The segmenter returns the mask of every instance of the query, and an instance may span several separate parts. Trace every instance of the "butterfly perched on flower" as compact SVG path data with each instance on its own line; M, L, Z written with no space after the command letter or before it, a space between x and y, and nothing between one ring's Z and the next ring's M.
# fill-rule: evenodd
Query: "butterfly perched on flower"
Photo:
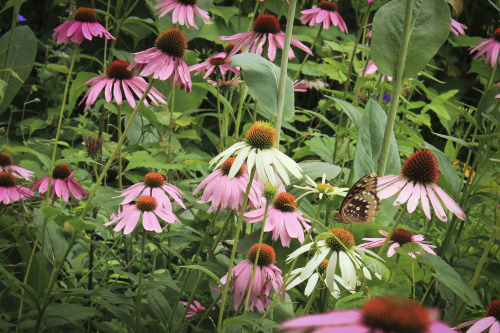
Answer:
M380 201L377 195L376 188L377 190L377 176L373 172L364 176L356 182L346 195L341 205L339 212L335 213L335 216L338 221L345 224L350 223L361 223L370 222L374 220L378 212L380 205Z

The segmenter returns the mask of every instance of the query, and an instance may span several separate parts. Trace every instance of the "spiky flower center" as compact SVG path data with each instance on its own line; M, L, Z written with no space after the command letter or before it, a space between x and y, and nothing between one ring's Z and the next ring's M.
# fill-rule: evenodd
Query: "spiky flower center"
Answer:
M347 247L348 251L355 246L355 242L354 237L349 231L339 228L334 228L329 231L337 237L332 236L325 239L326 242L334 252L345 251Z
M165 183L165 178L162 174L154 172L153 172L146 174L143 181L146 186L151 188L155 188L163 186Z
M403 162L401 169L401 174L410 181L419 183L423 185L436 183L439 177L439 168L436 159L434 155L430 150L426 149L422 149L415 152Z
M276 130L273 125L267 122L263 121L256 121L248 130L244 136L247 143L256 148L265 149L270 149L276 145Z
M71 169L69 165L67 164L62 164L55 166L53 173L53 178L60 179L66 179L71 173Z
M498 28L494 31L493 36L495 40L500 42L500 28Z
M279 23L277 19L274 15L268 14L262 14L258 16L253 25L253 31L257 33L264 33L262 34L269 33L276 34L280 32L281 28Z
M95 138L89 137L84 139L85 146L89 155L91 156L95 156L96 154L100 152L101 148L102 148L103 140L102 138Z
M495 317L498 320L500 320L500 299L499 299L492 301L488 306L485 315L486 317L491 316Z
M157 206L157 202L155 198L150 196L142 196L137 199L136 204L137 209L138 209L144 212L145 211L153 211L155 210Z
M12 165L13 161L12 157L9 155L5 153L0 153L0 166L3 166Z
M180 3L186 5L193 6L197 4L198 0L176 0Z
M131 71L126 69L130 64L129 62L121 60L114 60L110 65L107 70L107 76L110 78L118 79L122 80L127 79L131 79L134 75L135 74Z
M286 192L282 192L277 195L274 200L273 204L274 208L275 208L283 212L291 212L295 211L297 206L297 202L295 201L295 197L291 194Z
M334 187L331 185L329 184L319 183L317 184L317 188L320 192L324 193L328 193L334 190Z
M329 263L329 261L328 259L324 259L319 265L317 268L317 270L320 275L324 274L326 270Z
M331 11L333 12L338 11L338 6L336 3L329 1L321 1L318 5L318 7L324 10Z
M6 188L15 186L16 184L16 180L14 176L9 172L0 172L0 187L6 187Z
M172 56L182 58L185 54L187 50L187 40L184 34L180 29L176 28L172 28L164 31L156 38L155 42L155 46L163 52Z
M213 57L209 59L209 63L212 65L222 65L226 63L226 62L225 58L221 57Z
M391 240L402 245L412 242L412 233L406 230L402 229L396 229L390 239Z
M261 242L261 246L260 250L257 264L260 266L268 266L275 262L276 256L274 249L270 246L266 244L262 243ZM255 261L259 244L260 243L256 243L248 250L247 255L248 259L253 263L255 263Z
M388 296L375 298L365 303L362 309L363 317L363 322L374 330L380 330L385 332L404 333L421 333L426 332L430 322L427 311L419 304L409 299L402 297Z
M96 12L94 9L90 8L80 7L74 13L74 20L81 22L94 23L98 21L98 17Z
M224 161L220 167L221 170L223 175L228 175L235 159L234 157L229 157L225 162ZM245 166L243 163L242 165L236 174L235 177L241 177L245 171Z
M236 45L236 43L232 42L228 42L224 48L224 52L227 54L229 54L233 49Z

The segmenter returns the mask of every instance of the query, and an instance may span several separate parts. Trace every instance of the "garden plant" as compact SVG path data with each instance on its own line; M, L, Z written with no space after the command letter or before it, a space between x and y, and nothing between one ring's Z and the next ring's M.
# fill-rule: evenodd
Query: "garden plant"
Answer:
M344 332L389 333L500 332L500 70L500 1L493 0L18 0L3 0L0 12L0 326L2 332Z

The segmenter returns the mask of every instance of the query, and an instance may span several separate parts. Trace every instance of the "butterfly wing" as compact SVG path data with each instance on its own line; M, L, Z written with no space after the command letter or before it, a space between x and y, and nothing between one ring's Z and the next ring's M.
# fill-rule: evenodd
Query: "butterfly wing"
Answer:
M334 214L341 223L361 223L370 222L374 220L378 212L380 205L380 201L376 193L377 183L377 178L376 174L373 173L366 175L356 182L347 194L343 201L339 212Z

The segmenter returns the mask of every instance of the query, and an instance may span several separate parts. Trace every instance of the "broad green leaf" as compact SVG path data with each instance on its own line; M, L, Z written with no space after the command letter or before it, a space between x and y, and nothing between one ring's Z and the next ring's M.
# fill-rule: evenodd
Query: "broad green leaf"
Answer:
M47 253L58 261L61 259L68 245L66 240L62 232L63 231L62 227L58 226L53 220L53 218L44 218L44 212L40 209L36 209L33 211L34 215L34 222L36 226L36 234L41 243L42 238L42 234L44 219L46 224L45 229L45 241L44 248Z
M64 303L65 304L57 303L53 303L48 306L43 317L44 325L46 328L60 326L60 325L69 324L78 325L76 322L80 320L91 318L95 316L102 316L102 313L98 309L82 306L83 305Z
M223 332L230 331L229 326L239 324L247 324L251 326L249 327L254 327L259 329L259 332L269 332L269 330L264 327L259 321L261 317L261 314L249 312L242 315L224 320L223 325Z
M410 36L403 78L415 77L428 63L447 39L450 33L451 21L450 10L444 0L414 0L413 5L411 21ZM380 72L389 76L395 76L398 59L401 51L406 0L393 0L381 7L376 13L373 20L372 35L372 57Z
M367 174L372 172L376 172L378 166L383 140L387 117L384 111L376 101L370 100L367 104L361 119L354 161L354 167L355 175L354 179L358 179ZM401 166L396 140L393 133L391 140L390 148L386 170L386 174L398 174Z
M154 318L163 322L167 323L170 317L172 310L171 306L166 299L162 294L160 290L156 289L150 289L146 291L147 303L151 310L151 314Z
M272 116L277 116L278 87L280 74L280 68L268 60L258 55L250 53L243 53L231 57L232 65L241 67L242 77L247 85L253 98L258 101L258 109L263 111L263 115L269 118ZM283 111L283 120L286 121L292 119L295 113L294 102L294 96L293 83L287 75L285 86L285 97Z
M0 63L16 73L18 78L14 77L9 71L0 72L0 79L6 82L7 86L4 92L4 97L0 105L0 114L2 114L10 104L25 81L31 72L34 63L37 50L37 40L32 30L28 26L24 25L15 28L12 34L12 39L9 47L8 43L10 31L4 34L0 39Z
M435 271L432 275L437 278L437 280L444 284L448 287L467 304L473 304L481 307L481 301L478 296L476 292L470 288L467 284L463 282L461 277L451 266L438 256L430 255L425 255L427 256L418 257L419 262L428 264L434 267Z
M333 163L333 156L335 144L335 137L321 136L315 136L310 140L305 143L310 147L311 151L315 153L319 156L325 161L329 163Z
M476 119L478 124L484 129L486 129L485 122L485 118L496 124L498 126L500 123L500 105L495 97L496 95L500 94L500 87L494 86L485 92L480 101L476 113Z
M196 270L199 270L206 274L212 278L221 286L222 286L222 284L219 278L212 272L206 268L202 266L196 265L189 265L185 266L178 266Z
M379 260L367 255L361 254L361 259L363 263L372 273L376 273L380 275L384 281L389 279L390 272L388 268L386 267L384 263Z
M338 104L339 104L343 111L344 111L357 127L359 127L362 115L360 111L350 103L330 96L325 96L333 100Z
M340 173L341 169L339 166L324 162L302 162L298 164L301 166L304 175L308 175L310 177L314 180L315 179L323 176L323 174L326 174L326 181L334 178Z

